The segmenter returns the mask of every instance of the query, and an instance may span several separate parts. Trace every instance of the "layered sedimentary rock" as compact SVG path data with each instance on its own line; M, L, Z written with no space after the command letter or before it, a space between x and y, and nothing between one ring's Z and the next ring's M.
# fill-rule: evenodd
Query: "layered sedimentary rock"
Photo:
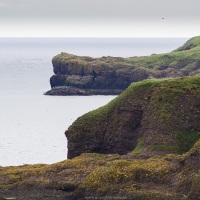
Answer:
M77 88L86 90L91 89L88 94L98 94L96 93L102 94L101 90L110 90L108 94L119 93L126 88L133 82L137 82L146 79L157 78L174 77L191 76L200 74L200 36L191 39L185 44L183 46L172 52L164 54L152 54L151 56L133 57L128 58L112 57L108 56L108 57L95 58L84 56L78 56L66 53L62 53L54 57L52 61L55 75L50 78L50 83L52 88L59 87L55 90L46 92L47 95L65 95L76 94ZM73 87L75 91L69 90L68 86ZM58 92L60 85L62 89ZM79 95L78 91L76 95Z

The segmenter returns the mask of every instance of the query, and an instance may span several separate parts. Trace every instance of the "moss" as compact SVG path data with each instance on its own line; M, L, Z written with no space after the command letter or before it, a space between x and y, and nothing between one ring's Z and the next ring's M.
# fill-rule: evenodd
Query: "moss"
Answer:
M183 155L186 157L187 157L195 153L196 151L197 153L200 149L200 139L199 139L190 150L191 151L189 151L185 154Z
M181 154L185 153L190 150L193 146L200 138L200 132L192 131L193 130L190 130L186 131L181 131L175 134L175 136L178 141L178 152Z
M160 146L162 145L157 145L153 146L148 146L148 149L160 151L164 151L171 152L173 153L178 151L178 147L174 146L170 146L164 145Z
M130 154L139 154L143 152L144 148L144 140L141 138L139 138L137 142L137 144L135 148Z
M148 183L150 186L153 181L153 184L164 184L170 180L169 174L170 168L167 161L162 160L164 159L153 158L145 161L141 160L128 161L126 160L120 160L107 163L107 165L103 167L99 167L86 178L85 182L81 185L79 189L87 195L96 194L96 196L103 196L107 193L112 194L120 193L118 192L121 191L120 195L124 194L133 196L138 194L142 194L141 188L140 184ZM146 191L142 193L144 198ZM164 193L163 196L167 196ZM154 196L157 193L155 192ZM159 197L158 193L157 194Z
M155 79L156 80L147 80L140 82L132 84L131 86L120 95L116 98L106 105L100 108L93 111L89 112L81 117L76 121L73 124L73 129L79 128L87 126L91 127L91 124L95 124L94 128L98 127L97 122L99 123L99 121L106 121L106 119L112 111L120 107L124 100L130 98L134 93L134 97L138 95L138 99L143 98L143 94L147 92L152 88L159 84L163 80L159 80ZM137 101L136 99L135 102L131 102L134 103L138 102ZM141 92L143 92L142 96L141 93ZM133 99L132 97L131 100Z
M180 156L172 154L165 157L153 157L149 159L135 159L131 160L125 159L122 156L116 155L93 154L83 154L76 158L51 165L43 165L33 166L29 165L18 167L12 167L0 168L0 184L4 184L4 187L0 186L0 193L3 194L6 190L7 192L5 196L14 196L22 191L27 191L27 194L35 189L39 192L47 194L46 198L48 199L47 191L49 191L49 195L55 194L59 196L60 194L67 195L71 195L68 199L83 199L86 197L106 197L110 196L121 197L128 199L154 200L181 199L186 192L185 182L181 177L187 178L187 172L182 173L179 163L182 157ZM199 196L198 180L195 178L192 183L192 188L188 187L190 196L194 199ZM9 183L5 181L11 175L15 176L20 174L24 179L17 182ZM177 186L177 180L179 184L177 191L175 190ZM32 198L29 199L34 199L34 194L31 192ZM190 173L189 177L194 177ZM177 179L177 174L180 179Z

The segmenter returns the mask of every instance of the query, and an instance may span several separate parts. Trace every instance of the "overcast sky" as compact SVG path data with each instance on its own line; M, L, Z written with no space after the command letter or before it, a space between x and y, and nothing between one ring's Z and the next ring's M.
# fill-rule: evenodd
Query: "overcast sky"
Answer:
M25 37L23 36L32 37L191 37L196 35L200 35L200 0L0 0L0 36L7 37Z

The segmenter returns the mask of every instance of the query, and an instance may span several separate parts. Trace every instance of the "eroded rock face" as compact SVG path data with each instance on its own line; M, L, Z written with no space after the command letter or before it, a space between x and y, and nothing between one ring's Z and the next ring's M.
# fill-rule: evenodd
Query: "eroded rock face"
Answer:
M143 140L144 146L144 150L142 154L146 156L159 155L165 155L168 153L183 153L189 150L192 146L200 137L200 102L200 77L195 77L191 78L187 78L163 80L149 80L133 84L119 96L107 105L97 110L90 112L79 118L74 122L70 128L65 132L68 140L68 158L72 158L85 152L108 153L113 153L124 154L135 149L138 139Z
M100 61L92 58L75 56L76 55L71 55L66 53L62 53L62 54L55 56L52 61L55 75L53 75L50 79L51 88L59 86L72 86L80 88L91 89L124 89L128 87L132 82L136 82L148 78L148 73L145 69L141 69L129 66L125 64L118 64L114 65L111 63L107 63L105 62L107 58L102 57ZM122 58L114 58L118 62L124 59Z

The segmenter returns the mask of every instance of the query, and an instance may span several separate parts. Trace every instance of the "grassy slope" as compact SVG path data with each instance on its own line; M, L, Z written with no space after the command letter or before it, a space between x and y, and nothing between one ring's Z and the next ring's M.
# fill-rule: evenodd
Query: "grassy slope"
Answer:
M165 66L169 66L173 68L177 68L183 70L192 70L192 68L191 64L193 64L196 62L200 61L200 36L198 36L193 38L186 42L183 46L172 52L164 54L154 54L150 56L146 56L133 58L128 59L129 63L145 67L146 68L151 68L156 69L160 68L160 69Z
M98 66L100 71L102 67L118 68L122 68L128 66L131 68L143 68L147 70L155 71L157 70L174 69L179 70L185 72L186 75L200 69L200 35L191 39L183 45L183 46L172 52L163 54L153 54L150 56L133 57L127 58L112 57L108 56L109 57L94 58L83 56L77 56L65 53L61 53L53 58L53 62L65 64L68 63L76 63L76 66L80 66L80 71L83 65L88 66L96 66L95 71L96 69L98 73ZM70 67L73 68L73 65Z
M87 144L88 142L97 136L101 136L102 130L106 127L108 134L112 134L116 136L120 129L117 128L121 125L116 126L116 118L122 122L126 116L122 114L116 114L121 110L134 110L140 108L144 111L142 124L144 129L141 129L139 137L143 140L146 148L158 151L166 151L179 153L183 153L189 150L194 143L200 138L199 131L199 123L200 117L198 107L200 96L200 77L191 77L176 79L158 79L146 80L133 84L120 95L116 98L106 105L96 110L90 112L77 119L67 131L68 142L81 140L83 145L85 140ZM126 126L129 124L123 124L120 126ZM151 135L148 134L150 130Z

